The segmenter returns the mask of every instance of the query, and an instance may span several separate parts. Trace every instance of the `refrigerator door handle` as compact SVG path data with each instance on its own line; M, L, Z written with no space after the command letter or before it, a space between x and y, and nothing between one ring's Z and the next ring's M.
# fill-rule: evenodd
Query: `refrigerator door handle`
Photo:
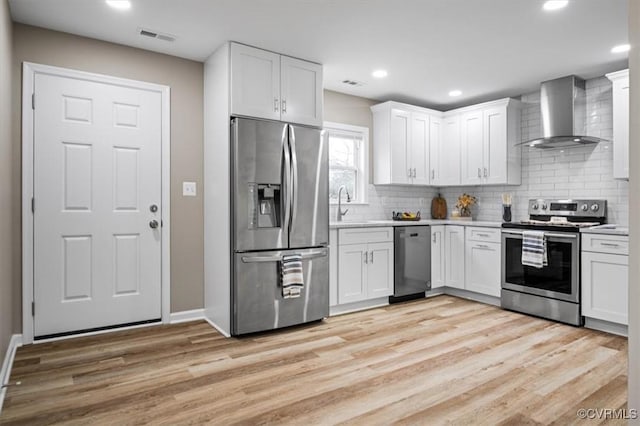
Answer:
M294 127L288 124L290 135L289 142L291 149L292 174L291 185L291 195L292 193L291 201L292 209L291 228L297 219L297 215L298 207L297 209L298 199L298 165L296 148Z
M289 229L291 212L291 191L292 187L291 166L291 154L287 135L289 126L285 125L283 131L282 136L282 140L284 160L284 175L283 184L285 187L283 191L285 197L284 206L284 217L281 225L282 229Z
M241 260L244 263L258 263L277 262L282 260L282 256L242 256ZM327 257L327 249L312 251L305 253L301 254L302 259L305 260L323 257Z

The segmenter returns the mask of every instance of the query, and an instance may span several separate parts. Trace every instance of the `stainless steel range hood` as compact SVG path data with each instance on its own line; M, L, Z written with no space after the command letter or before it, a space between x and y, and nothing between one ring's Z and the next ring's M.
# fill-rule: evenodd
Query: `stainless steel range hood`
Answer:
M585 81L575 76L568 76L541 83L541 112L543 137L523 142L520 145L543 149L551 149L585 145L598 143L605 140L598 137L586 136L587 122Z

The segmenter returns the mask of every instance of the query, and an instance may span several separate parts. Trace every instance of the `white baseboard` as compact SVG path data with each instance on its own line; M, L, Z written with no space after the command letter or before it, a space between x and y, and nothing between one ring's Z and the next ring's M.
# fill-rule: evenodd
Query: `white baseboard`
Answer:
M497 307L501 307L501 303L500 298L470 291L451 287L445 287L444 293L449 295L466 299L486 304L492 305Z
M11 338L2 364L2 368L0 371L0 382L3 386L0 390L0 413L2 412L2 408L6 392L6 387L4 387L9 381L11 371L17 348L22 346L22 334L13 334Z
M364 310L376 308L389 305L389 298L387 295L386 297L369 300L362 301L340 305L330 307L330 316L341 315Z
M585 327L588 328L608 333L613 334L619 335L624 337L628 337L628 326L623 324L613 323L608 321L597 319L585 317Z
M170 315L170 324L174 324L205 319L204 313L204 309L193 309L195 310L184 311L172 313Z
M225 337L231 337L231 335L227 332L225 331L215 323L211 320L205 316L203 319L206 321L215 329L221 334Z

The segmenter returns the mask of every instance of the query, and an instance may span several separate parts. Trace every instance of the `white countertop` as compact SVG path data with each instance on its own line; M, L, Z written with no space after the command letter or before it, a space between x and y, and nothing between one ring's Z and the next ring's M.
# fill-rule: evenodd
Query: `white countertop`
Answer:
M501 228L503 222L478 221L456 220L430 220L424 219L419 221L404 221L382 220L365 220L359 221L345 220L341 222L330 222L330 229L349 228L372 227L404 226L435 225L454 225L471 226L484 227Z
M616 227L614 228L581 228L580 231L581 233L596 234L614 235L623 236L629 236L629 229L626 227Z

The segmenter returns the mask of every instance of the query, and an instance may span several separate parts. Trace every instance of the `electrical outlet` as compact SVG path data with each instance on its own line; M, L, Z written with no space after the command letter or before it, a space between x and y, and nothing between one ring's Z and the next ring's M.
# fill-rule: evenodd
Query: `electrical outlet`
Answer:
M195 196L197 195L196 186L196 182L183 182L183 196Z

